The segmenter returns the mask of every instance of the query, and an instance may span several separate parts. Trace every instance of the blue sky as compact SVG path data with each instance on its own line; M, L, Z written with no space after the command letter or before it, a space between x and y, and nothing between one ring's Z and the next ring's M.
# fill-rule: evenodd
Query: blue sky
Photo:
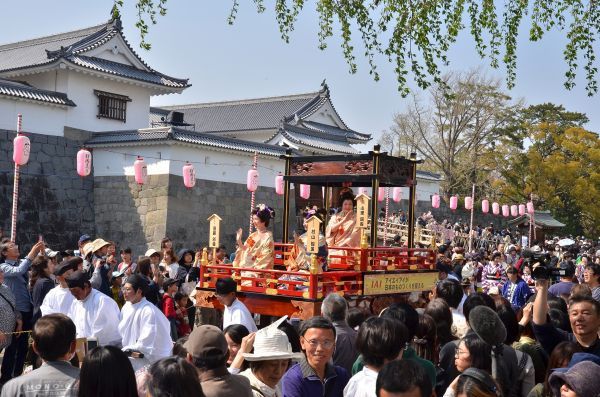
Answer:
M251 1L242 1L235 25L229 26L226 21L231 2L224 0L168 0L168 15L160 18L158 24L152 27L148 40L153 44L150 51L138 49L139 35L135 28L135 9L131 0L125 0L123 20L126 36L146 61L155 69L171 76L189 78L193 86L180 95L154 97L151 104L158 105L191 103L282 95L316 91L325 77L330 88L334 105L351 128L377 136L392 125L393 114L404 110L408 101L398 94L392 65L383 58L377 60L381 80L375 83L368 72L368 66L361 58L362 51L357 51L358 73L350 75L337 39L333 37L325 51L319 51L317 37L318 23L313 3L307 3L288 44L282 42L272 11L257 14ZM568 92L563 86L566 66L562 60L564 43L559 34L549 34L540 44L521 40L519 44L516 88L508 92L514 99L521 99L527 104L550 102L564 105L567 109L586 113L590 119L587 129L600 132L600 94L590 98L585 92L585 82L582 74L574 90ZM43 1L22 0L3 3L3 22L0 26L0 42L5 43L87 27L108 20L112 0L65 0ZM469 36L461 35L450 53L451 69L461 71L480 66L492 76L504 77L504 69L493 71L476 55Z

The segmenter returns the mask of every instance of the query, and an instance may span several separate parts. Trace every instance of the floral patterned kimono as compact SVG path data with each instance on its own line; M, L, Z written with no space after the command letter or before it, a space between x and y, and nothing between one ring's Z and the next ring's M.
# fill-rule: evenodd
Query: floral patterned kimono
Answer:
M258 232L254 231L246 240L243 247L239 247L238 246L233 264L234 267L239 267L261 269L272 269L274 265L274 242L272 233L268 231L262 239L258 241ZM242 272L242 277L266 277L266 273L246 272ZM245 286L251 285L251 281L246 280L241 283Z
M295 243L290 253L285 262L286 267L288 271L294 271L306 273L310 272L311 259L313 254L306 251L306 233L299 238L298 243ZM319 237L319 246L317 254L318 273L322 273L327 268L327 260L328 250L324 235L320 234ZM284 275L279 280L303 281L308 281L307 277L288 275ZM298 286L297 289L301 289Z
M329 247L351 247L355 248L360 246L360 229L356 228L356 216L352 211L352 215L348 217L344 215L340 212L332 217L328 223L326 230L326 242ZM329 249L329 255L338 255L342 256L349 254L344 250ZM340 263L341 259L339 258L332 258L331 263Z
M506 273L506 268L504 263L500 263L496 264L494 262L490 262L484 266L482 273L482 288L483 292L487 294L491 288L496 287L501 291L504 284L508 281L508 277Z

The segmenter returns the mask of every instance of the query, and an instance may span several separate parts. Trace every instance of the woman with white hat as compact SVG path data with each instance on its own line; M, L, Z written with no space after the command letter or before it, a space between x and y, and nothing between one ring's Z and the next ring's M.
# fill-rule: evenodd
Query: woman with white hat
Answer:
M249 363L249 368L239 374L249 379L254 397L280 397L283 395L280 382L283 376L286 372L292 360L297 360L304 356L302 353L294 353L286 333L277 328L280 323L286 319L286 316L272 324L245 338L254 338L253 347L253 353L242 353L243 358Z

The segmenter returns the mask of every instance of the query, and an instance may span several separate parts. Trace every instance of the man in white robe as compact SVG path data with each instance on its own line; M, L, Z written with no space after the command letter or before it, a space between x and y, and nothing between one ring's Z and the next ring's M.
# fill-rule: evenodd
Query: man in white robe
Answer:
M123 289L123 295L126 302L121 311L122 319L118 326L122 339L123 350L129 354L135 370L171 355L173 345L170 334L170 323L163 313L153 304L145 299L144 295L149 283L137 273L128 277ZM143 358L140 358L138 352L143 354Z
M69 316L72 304L76 300L70 291L67 284L66 279L76 270L78 265L84 261L78 257L74 257L74 258L62 261L55 269L54 274L59 284L47 293L40 308L42 316L55 313L61 313Z
M115 301L106 295L91 287L90 282L85 272L77 271L66 279L69 289L73 295L77 299L72 305L69 315L75 324L77 331L77 338L93 338L97 339L99 345L108 345L121 346L121 336L118 329L118 325L120 320L120 313L119 308Z

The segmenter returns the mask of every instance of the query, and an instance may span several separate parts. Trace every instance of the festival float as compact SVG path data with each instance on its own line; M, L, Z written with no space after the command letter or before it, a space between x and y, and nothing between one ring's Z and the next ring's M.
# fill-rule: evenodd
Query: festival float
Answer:
M392 156L381 151L379 145L367 154L318 156L293 156L290 150L283 156L286 171L276 179L276 192L283 192L284 209L282 241L274 243L274 267L267 269L248 268L217 264L214 252L209 262L206 248L203 253L200 270L200 278L195 296L197 307L222 309L214 293L216 280L231 276L238 284L238 297L254 313L273 316L288 316L303 319L320 314L320 306L324 297L332 293L343 295L351 306L365 306L375 312L411 292L431 290L436 280L435 255L433 249L415 248L414 237L417 165L422 162L414 154L409 158ZM331 205L331 189L358 188L360 192L355 198L355 226L360 234L358 247L328 246L325 270L318 261L320 231L323 220L313 215L306 222L306 233L302 238L309 262L308 271L288 271L285 265L295 248L289 237L290 214L290 196L293 183L302 197L306 198L310 188L323 188L323 207L328 215ZM390 188L398 200L400 187L409 187L408 232L406 246L392 248L378 238L378 222L370 222L371 218L377 219L379 200L383 191L387 207ZM215 250L220 244L220 217L215 213L209 219L209 249ZM363 192L371 191L370 197Z

